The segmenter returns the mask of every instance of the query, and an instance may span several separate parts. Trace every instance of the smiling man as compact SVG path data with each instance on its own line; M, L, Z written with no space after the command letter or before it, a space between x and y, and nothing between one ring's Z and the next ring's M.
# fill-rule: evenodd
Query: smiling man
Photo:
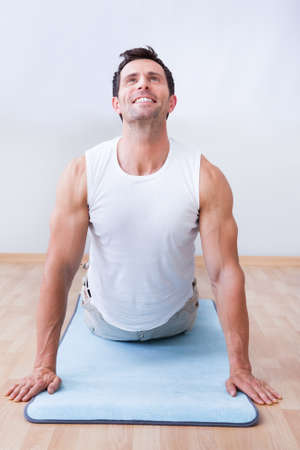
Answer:
M58 184L56 205L51 218L51 233L37 313L37 352L33 372L16 383L5 393L17 401L26 401L44 389L53 394L59 387L61 380L56 374L56 358L61 328L64 320L69 289L82 259L88 229L91 237L89 268L83 282L81 299L87 325L92 333L103 338L119 340L146 340L172 336L191 330L196 319L199 296L194 271L194 242L200 230L204 259L215 298L218 314L225 336L230 366L230 376L226 382L227 392L234 396L239 388L256 402L271 404L281 397L272 387L253 376L248 354L249 328L245 294L245 277L239 262L237 248L237 225L232 213L233 199L231 188L222 171L207 160L197 145L185 144L168 136L166 120L177 104L172 74L150 46L128 50L121 54L124 58L113 78L112 107L122 120L122 135L96 145L69 163Z

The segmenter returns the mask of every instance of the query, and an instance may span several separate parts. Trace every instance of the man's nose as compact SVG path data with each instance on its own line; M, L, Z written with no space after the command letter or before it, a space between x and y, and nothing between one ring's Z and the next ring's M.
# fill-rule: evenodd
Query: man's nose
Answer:
M149 82L147 78L148 77L142 76L141 76L138 81L138 88L148 88L149 86Z

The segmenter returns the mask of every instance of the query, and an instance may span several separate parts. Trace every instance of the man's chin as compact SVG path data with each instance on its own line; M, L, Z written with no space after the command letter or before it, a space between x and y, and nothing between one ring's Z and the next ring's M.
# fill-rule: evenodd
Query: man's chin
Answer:
M151 121L156 120L159 118L159 114L153 114L153 112L149 113L142 113L130 116L125 119L129 122L142 121Z
M125 118L126 122L130 123L141 122L152 122L155 118L151 116L137 116L135 117Z

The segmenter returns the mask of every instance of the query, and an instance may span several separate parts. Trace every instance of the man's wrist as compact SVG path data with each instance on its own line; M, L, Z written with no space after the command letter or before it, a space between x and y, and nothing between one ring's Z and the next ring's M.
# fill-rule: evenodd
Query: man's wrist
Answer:
M38 365L34 365L33 370L44 369L48 369L56 373L56 366L54 365L48 364L44 364L42 363Z
M36 359L35 363L34 364L34 369L37 368L44 367L42 368L47 368L51 370L56 371L56 357L48 357L50 358L40 359Z
M230 372L236 372L240 370L247 370L251 372L252 371L252 367L251 366L250 361L236 361L236 360L230 362Z

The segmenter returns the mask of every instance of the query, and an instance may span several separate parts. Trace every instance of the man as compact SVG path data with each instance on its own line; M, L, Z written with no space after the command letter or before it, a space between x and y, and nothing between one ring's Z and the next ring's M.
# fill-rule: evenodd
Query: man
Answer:
M238 388L259 404L276 402L281 396L266 383L253 376L248 354L249 326L244 286L245 278L239 263L237 248L237 225L232 214L233 199L231 189L223 173L196 150L185 151L182 145L167 137L166 120L177 104L172 74L150 46L129 50L120 55L125 57L114 76L112 106L122 119L122 136L99 145L69 163L58 184L56 205L50 221L51 233L37 313L37 354L32 374L18 381L5 393L17 401L26 401L44 389L53 394L59 387L61 380L56 374L56 357L60 334L65 315L68 292L83 255L88 227L91 233L90 265L85 288L93 298L93 303L86 298L82 300L91 321L101 317L98 333L113 330L123 336L137 336L142 339L144 331L163 330L171 335L180 332L179 328L170 330L169 325L174 322L186 299L192 295L194 312L196 308L193 274L193 241L200 230L203 253L216 302L217 310L225 336L230 366L230 376L226 382L226 390L234 396ZM193 321L183 325L189 330L193 325ZM93 324L88 322L91 331L95 331Z

